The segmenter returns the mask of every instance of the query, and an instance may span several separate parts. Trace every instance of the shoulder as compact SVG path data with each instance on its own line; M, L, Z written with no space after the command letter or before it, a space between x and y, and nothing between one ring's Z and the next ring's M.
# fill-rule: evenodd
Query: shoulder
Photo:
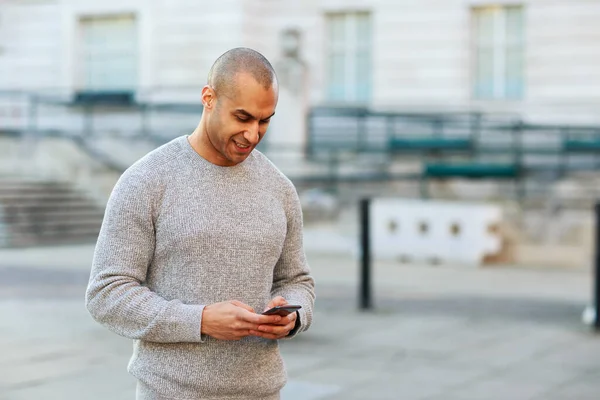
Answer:
M256 150L254 151L260 175L261 175L261 180L265 187L269 187L280 200L287 212L297 213L300 207L300 200L295 186L291 180L270 160L262 153Z
M257 166L262 177L272 184L276 186L277 189L288 195L296 195L296 189L293 183L278 167L261 152L255 149L253 152Z
M156 187L161 185L176 169L175 165L177 164L181 150L181 143L182 137L179 137L153 150L144 156L127 168L119 179L122 183L135 184L138 186Z
M169 180L177 171L177 167L180 156L182 147L180 142L182 138L177 138L161 146L150 152L127 168L120 177L116 183L111 195L117 201L128 203L133 202L133 203L146 202L155 206L161 202L167 187Z

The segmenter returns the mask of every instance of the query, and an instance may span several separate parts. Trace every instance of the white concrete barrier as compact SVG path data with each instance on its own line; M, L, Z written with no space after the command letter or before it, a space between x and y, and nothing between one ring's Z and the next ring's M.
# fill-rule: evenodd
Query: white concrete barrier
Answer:
M371 203L371 243L374 258L385 259L396 259L410 261L470 265L481 265L485 256L495 254L501 250L502 241L497 228L502 218L501 208L490 204L398 199L374 199Z

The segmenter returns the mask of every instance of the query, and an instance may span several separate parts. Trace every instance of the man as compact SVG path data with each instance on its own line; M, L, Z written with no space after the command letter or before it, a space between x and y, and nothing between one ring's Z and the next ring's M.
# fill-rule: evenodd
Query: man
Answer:
M294 186L255 147L264 136L277 104L278 84L271 64L259 53L244 47L225 52L214 64L202 93L204 109L199 125L190 136L182 136L151 152L128 169L118 181L110 198L96 248L86 299L87 308L95 319L116 333L134 339L134 351L127 370L138 380L137 399L277 399L286 381L285 368L279 352L277 339L290 338L310 327L314 300L314 286L302 245L302 213ZM287 316L261 315L265 309L284 304L301 305L302 309Z

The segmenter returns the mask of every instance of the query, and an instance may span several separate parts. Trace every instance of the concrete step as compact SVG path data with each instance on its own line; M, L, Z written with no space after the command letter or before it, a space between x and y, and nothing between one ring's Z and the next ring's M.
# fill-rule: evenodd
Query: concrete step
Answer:
M69 219L49 219L44 216L36 219L16 221L16 222L10 224L10 229L14 232L20 231L21 232L29 231L36 232L44 232L50 230L65 230L74 227L92 226L99 228L102 222L102 216L94 216L80 217Z
M44 201L44 199L25 199L21 201L16 200L9 202L4 201L0 196L0 205L3 206L5 214L9 213L14 214L22 212L29 212L33 211L42 212L49 212L54 211L56 212L68 210L98 210L99 208L95 203L86 199L76 199L52 200Z
M37 185L33 184L27 185L16 185L9 183L6 184L0 183L0 195L7 195L17 193L25 195L36 194L52 194L57 195L62 194L77 193L71 189L66 186L60 185Z
M27 188L50 187L58 187L69 190L72 188L68 183L60 181L51 181L39 179L31 177L2 176L1 176L0 177L0 188Z
M42 214L45 220L59 220L66 219L89 218L98 218L102 219L104 215L104 211L96 207L91 207L89 208L78 208L63 210L48 209Z
M26 179L2 178L0 184L0 247L14 247L77 243L95 241L100 229L105 211L83 193L63 182L45 181Z
M69 235L63 235L65 234L46 236L24 235L17 235L6 238L0 237L0 247L10 248L21 247L31 247L57 245L75 244L94 243L96 242L98 236L98 232L84 231L80 231Z
M75 192L55 192L43 190L36 191L38 192L30 191L10 191L0 192L0 201L5 202L38 202L42 201L53 202L58 202L66 200L87 200L83 194Z
M84 234L93 234L98 235L100 228L99 224L93 224L85 223L83 224L74 224L70 225L49 227L46 229L41 229L36 231L27 229L21 230L15 230L9 229L5 231L10 235L19 236L50 237L56 235L66 236Z

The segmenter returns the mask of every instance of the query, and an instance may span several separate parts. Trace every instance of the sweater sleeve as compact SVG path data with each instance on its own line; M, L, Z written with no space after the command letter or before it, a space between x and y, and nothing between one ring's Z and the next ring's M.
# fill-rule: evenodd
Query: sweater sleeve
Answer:
M292 337L299 333L307 330L311 326L315 299L314 280L310 274L310 270L303 247L303 225L302 212L298 195L290 183L290 190L287 196L286 208L287 220L287 232L282 252L274 271L274 279L272 293L272 297L281 296L286 299L289 304L295 304L303 306L298 312L297 325L287 338Z
M176 299L168 301L143 285L153 256L155 245L154 216L159 188L146 175L134 172L130 169L124 173L115 186L110 196L94 254L90 278L86 294L86 307L94 319L116 333L129 338L155 342L171 343L182 342L202 342L201 321L204 305L187 305Z

